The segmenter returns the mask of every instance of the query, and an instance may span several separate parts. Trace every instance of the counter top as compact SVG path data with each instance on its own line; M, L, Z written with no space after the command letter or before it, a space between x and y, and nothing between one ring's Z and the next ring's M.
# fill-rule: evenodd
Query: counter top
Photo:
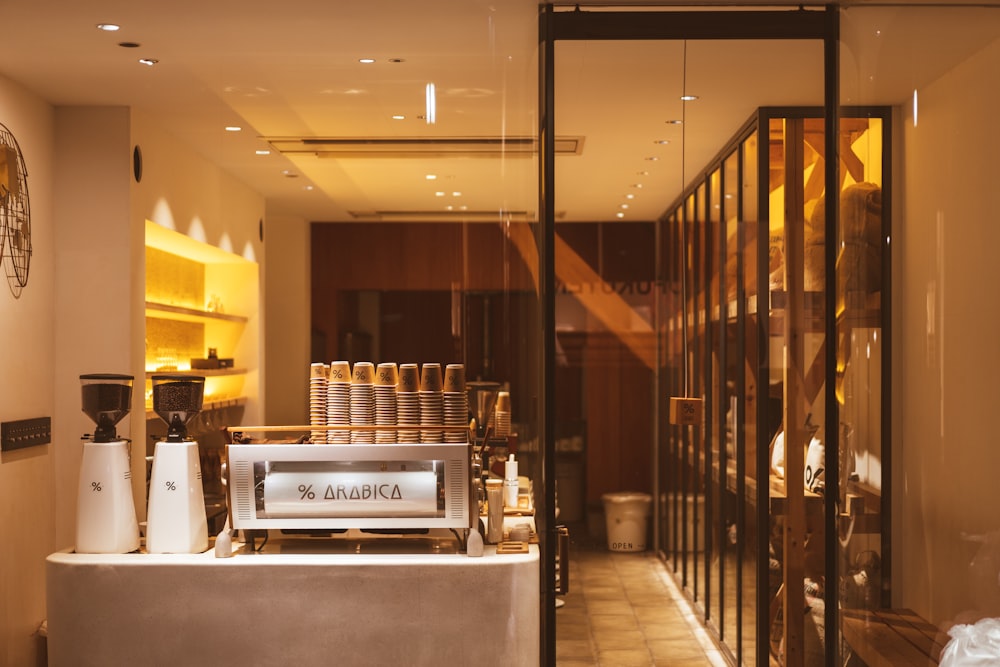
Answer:
M236 545L231 558L216 558L213 550L199 554L100 554L53 553L47 560L48 652L52 667L120 664L213 666L232 664L356 665L537 664L539 656L539 553L536 544L525 554L499 554L488 544L483 557L475 558L455 552L453 539L359 537L352 539L292 539L269 543L261 552L248 552Z

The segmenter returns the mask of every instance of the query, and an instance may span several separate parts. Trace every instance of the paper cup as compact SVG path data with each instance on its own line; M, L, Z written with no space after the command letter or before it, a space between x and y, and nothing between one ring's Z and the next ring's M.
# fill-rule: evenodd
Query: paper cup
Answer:
M370 362L356 362L354 368L352 378L352 382L356 384L373 384L375 375L374 365Z
M465 369L463 364L448 364L445 370L444 377L444 391L452 393L465 393Z
M439 363L424 363L421 369L420 391L442 391L442 371Z
M420 372L417 364L411 363L404 363L399 366L398 373L398 392L414 393L420 390Z

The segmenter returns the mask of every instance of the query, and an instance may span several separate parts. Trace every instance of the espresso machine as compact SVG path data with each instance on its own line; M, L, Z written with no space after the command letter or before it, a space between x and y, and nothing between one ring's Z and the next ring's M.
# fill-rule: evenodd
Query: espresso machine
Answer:
M138 549L140 541L131 485L129 440L119 438L115 426L130 412L133 376L112 374L86 374L80 376L82 387L82 410L97 424L93 435L84 436L83 453L79 478L76 531L76 553L127 553Z
M169 425L166 437L155 444L148 496L146 550L150 553L198 553L208 549L208 534L198 442L188 437L187 425L202 409L205 378L191 375L154 375L152 379L153 411Z

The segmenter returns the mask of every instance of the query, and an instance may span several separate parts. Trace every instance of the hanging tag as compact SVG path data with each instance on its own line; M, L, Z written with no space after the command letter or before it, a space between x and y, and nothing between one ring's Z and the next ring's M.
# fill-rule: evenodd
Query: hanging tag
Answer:
M669 418L671 424L684 426L691 425L699 425L702 421L702 400L697 398L670 397Z

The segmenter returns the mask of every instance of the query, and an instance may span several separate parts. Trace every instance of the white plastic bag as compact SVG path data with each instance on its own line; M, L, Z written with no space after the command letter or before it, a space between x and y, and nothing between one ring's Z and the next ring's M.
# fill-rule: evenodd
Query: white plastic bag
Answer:
M942 652L939 667L994 667L1000 663L1000 618L984 618L972 625L957 624L948 631L951 638Z

